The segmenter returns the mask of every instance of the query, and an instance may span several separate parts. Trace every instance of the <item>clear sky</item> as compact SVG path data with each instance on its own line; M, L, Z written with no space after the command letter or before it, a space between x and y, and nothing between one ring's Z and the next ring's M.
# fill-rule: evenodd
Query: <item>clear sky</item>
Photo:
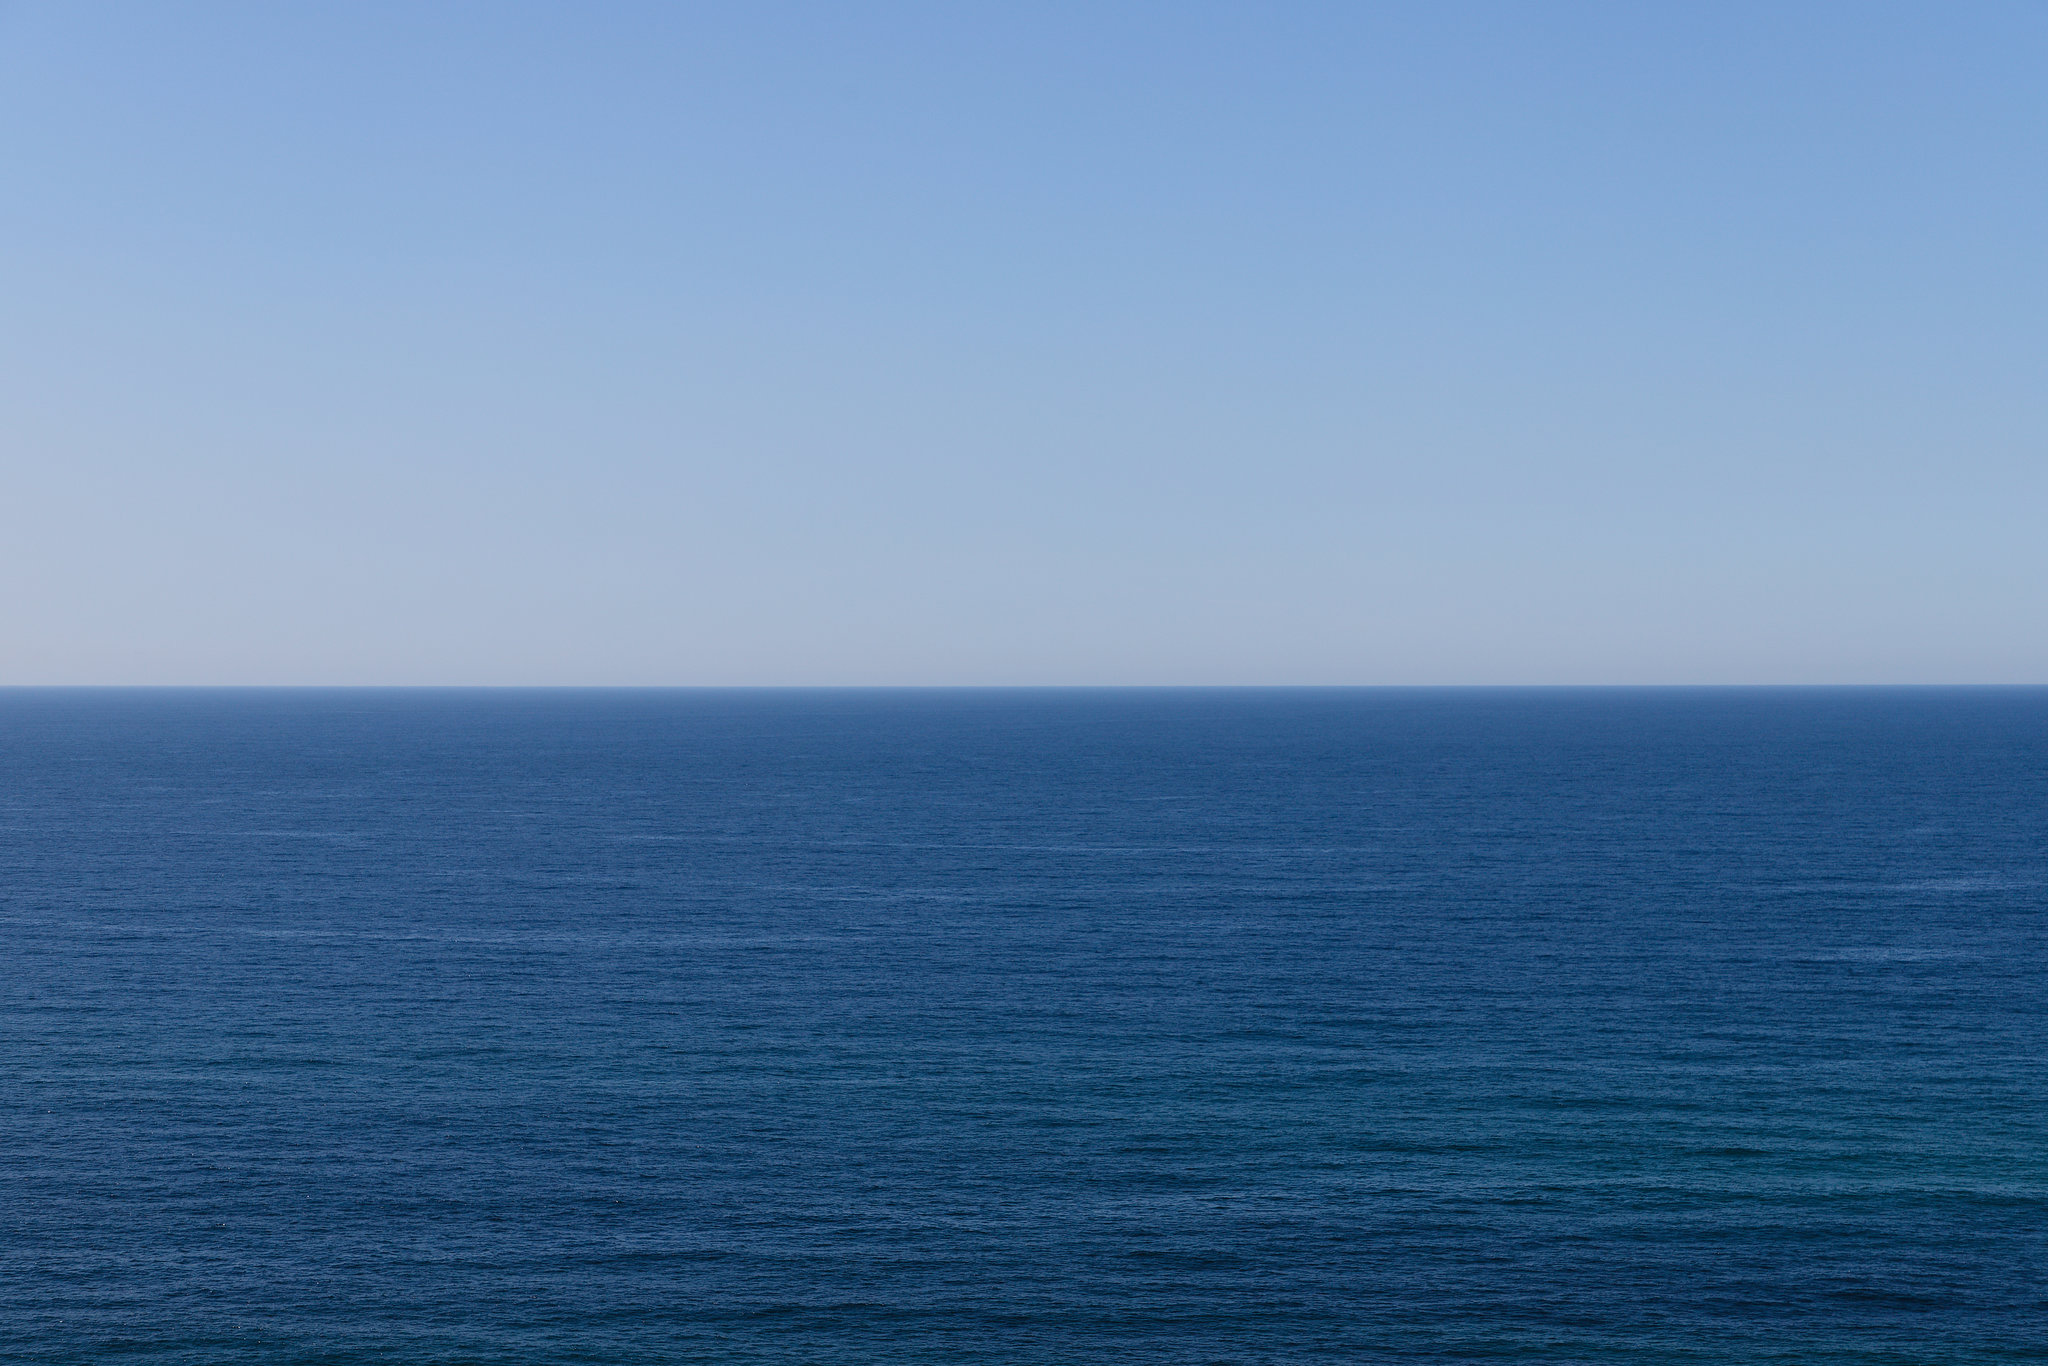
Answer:
M1424 683L2048 681L2048 3L1588 4L371 4L0 4L0 681L20 683Z

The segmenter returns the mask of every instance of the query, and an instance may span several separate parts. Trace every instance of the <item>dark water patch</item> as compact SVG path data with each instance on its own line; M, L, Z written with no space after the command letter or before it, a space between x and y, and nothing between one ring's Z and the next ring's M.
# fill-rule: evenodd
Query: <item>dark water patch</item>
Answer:
M1971 1363L2038 1359L2048 1293L2048 692L506 693L3 693L0 709L0 1357L35 1362L1415 1361Z

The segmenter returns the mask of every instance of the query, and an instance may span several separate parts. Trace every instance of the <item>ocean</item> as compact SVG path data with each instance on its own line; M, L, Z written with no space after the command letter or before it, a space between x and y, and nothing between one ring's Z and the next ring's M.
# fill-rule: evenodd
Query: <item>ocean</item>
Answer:
M1204 1363L1257 1362L1974 1363L2048 1360L2048 689L1630 690L0 691L0 1359L28 1363Z

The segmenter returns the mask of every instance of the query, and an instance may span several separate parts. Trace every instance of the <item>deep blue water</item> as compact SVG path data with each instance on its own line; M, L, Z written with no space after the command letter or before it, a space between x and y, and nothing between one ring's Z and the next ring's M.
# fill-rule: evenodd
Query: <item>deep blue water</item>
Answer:
M0 1358L30 1362L1960 1362L2040 1360L2048 1349L2048 690L1455 692L16 692L0 694Z

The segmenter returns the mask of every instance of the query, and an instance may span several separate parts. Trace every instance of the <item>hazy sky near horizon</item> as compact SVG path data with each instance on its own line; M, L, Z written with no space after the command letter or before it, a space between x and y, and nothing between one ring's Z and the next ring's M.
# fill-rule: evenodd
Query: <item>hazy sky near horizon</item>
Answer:
M2048 4L1888 4L0 4L0 683L1384 683L2048 681Z

